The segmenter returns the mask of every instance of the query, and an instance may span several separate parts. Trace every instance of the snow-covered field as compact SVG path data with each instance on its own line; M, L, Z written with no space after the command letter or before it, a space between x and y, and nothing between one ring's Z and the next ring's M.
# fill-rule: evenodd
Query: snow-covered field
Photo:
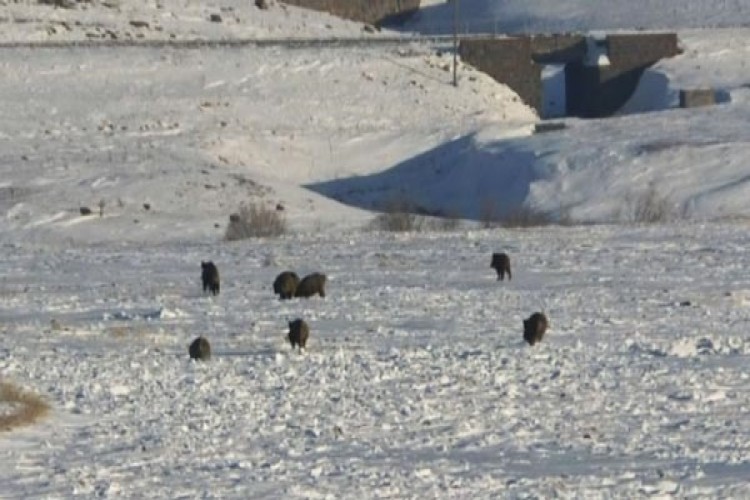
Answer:
M141 247L110 245L78 248L5 244L0 312L3 322L2 374L47 396L56 405L52 419L3 437L0 489L18 496L68 497L72 495L259 498L376 497L641 497L659 493L683 498L748 496L748 380L750 285L747 233L730 224L647 228L597 227L518 231L496 230L398 236L360 233L220 245L170 244ZM269 287L277 271L289 268L300 272L325 271L330 277L326 298L276 300ZM521 339L521 319L543 308L552 324L542 344L530 349ZM198 261L211 256L223 271L222 293L215 299L200 294ZM293 353L284 338L287 320L303 316L313 329L306 354ZM503 249L513 256L514 280L500 284L489 267L490 252ZM187 344L200 333L210 338L215 356L209 363L194 363L187 358Z
M512 91L469 67L459 67L459 88L451 86L451 55L438 42L285 46L12 46L16 42L103 40L230 40L241 38L381 37L358 24L277 4L262 12L250 2L117 1L83 3L61 10L31 0L0 2L0 145L0 378L43 396L53 406L47 419L0 435L0 497L257 498L495 498L750 497L750 443L748 374L750 299L748 132L750 61L746 2L686 1L678 16L672 2L642 2L641 8L585 10L589 2L570 2L569 29L638 29L643 11L679 30L685 53L651 68L622 116L606 120L568 120L565 131L533 135L536 116ZM424 207L466 217L455 231L394 234L365 230L375 214L370 209L404 193ZM290 233L278 239L222 241L230 213L249 202L283 206ZM569 227L479 229L480 208L488 198L505 210L526 206L575 223ZM328 274L327 297L279 301L271 292L273 277L287 269ZM677 219L657 225L620 224L651 189ZM546 30L555 2L505 2L521 25ZM721 92L721 106L674 110L678 89L711 86ZM552 323L542 343L531 348L522 342L522 319L543 310ZM293 352L285 339L287 322L301 316L313 329L306 353ZM200 289L200 260L216 261L222 276L222 294L209 298ZM206 364L189 361L186 346L200 334L210 339L215 356ZM493 251L506 251L512 258L513 281L497 282L489 263ZM430 1L407 30L449 14L442 3ZM490 18L492 1L463 1L463 16Z

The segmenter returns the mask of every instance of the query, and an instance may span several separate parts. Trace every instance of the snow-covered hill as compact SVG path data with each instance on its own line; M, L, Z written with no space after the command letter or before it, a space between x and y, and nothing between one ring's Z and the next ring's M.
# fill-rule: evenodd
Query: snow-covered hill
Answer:
M739 29L679 31L685 54L659 63L648 72L627 110L642 113L617 119L583 122L570 119L565 132L531 136L535 115L508 88L465 66L459 69L460 88L451 87L451 57L440 44L408 42L367 47L310 46L291 50L283 47L97 48L4 49L0 136L4 140L0 200L3 230L18 232L18 238L63 237L84 241L219 238L231 213L242 203L263 200L271 206L282 202L291 224L299 231L335 226L360 227L370 217L366 212L348 209L339 202L367 210L403 196L434 212L478 219L483 204L511 211L522 205L558 218L582 222L616 222L643 193L657 191L679 216L702 220L749 215L742 120L747 111L747 30ZM145 4L122 1L117 8L98 3L82 4L70 10L30 2L9 4L8 38L36 40L41 26L58 16L88 16L106 24L159 14L185 29L179 39L225 39L239 36L227 24L208 21L209 11L233 12L248 30L241 36L275 37L269 19L284 26L289 36L369 35L360 24L344 22L341 31L323 15L277 4L264 11L250 5L186 3L181 10L176 3ZM712 109L674 110L679 88L715 87L724 103ZM105 218L79 217L79 206L96 206L104 200ZM490 7L481 2L462 2L466 16ZM147 29L141 39L164 39L164 31ZM193 11L193 23L179 21ZM445 7L426 5L425 12ZM59 40L56 32L43 39ZM19 22L25 16L38 22ZM144 214L144 203L154 208Z
M270 0L268 9L258 9L253 0L224 0L209 2L193 0L83 0L40 1L36 0L3 0L0 4L2 8L0 16L0 42L90 41L203 40L225 40L251 38L291 38L373 36L363 30L363 25L318 12L313 12ZM55 3L68 6L58 8Z

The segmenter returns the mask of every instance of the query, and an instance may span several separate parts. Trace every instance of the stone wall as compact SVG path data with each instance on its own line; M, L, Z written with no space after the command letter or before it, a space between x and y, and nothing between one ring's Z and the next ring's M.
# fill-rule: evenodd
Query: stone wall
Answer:
M281 0L285 3L318 11L327 12L340 17L361 22L377 25L387 21L397 20L409 16L419 9L421 0Z
M498 39L490 38L461 41L459 50L462 61L472 65L492 77L496 80L507 85L516 92L525 103L538 109L541 89L541 67L535 64L532 58L531 39L527 37Z
M548 36L537 36L502 38L491 37L462 40L460 44L460 56L463 61L470 64L513 89L526 104L540 111L542 104L542 88L541 73L543 64L560 61L565 62L577 60L585 56L585 37L578 35L552 35Z
M584 117L600 117L612 115L630 98L638 83L644 70L662 58L674 56L679 53L676 34L632 34L607 36L605 43L610 64L606 66L586 66L587 43L585 35L563 34L505 38L492 37L465 39L460 43L460 54L463 61L472 65L513 89L526 103L541 113L543 101L541 75L544 64L565 64L567 114Z

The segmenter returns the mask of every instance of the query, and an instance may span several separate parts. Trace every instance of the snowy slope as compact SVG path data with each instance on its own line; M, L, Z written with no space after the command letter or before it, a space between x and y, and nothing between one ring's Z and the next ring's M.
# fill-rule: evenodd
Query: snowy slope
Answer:
M146 240L221 235L229 215L242 203L262 200L272 206L280 202L289 206L291 220L300 215L299 227L314 223L305 216L322 211L322 220L341 219L336 204L299 188L301 183L381 169L402 159L416 148L429 148L449 137L500 119L529 123L534 115L506 88L473 70L465 93L449 85L449 76L442 68L448 58L436 56L428 47L360 49L334 48L321 55L319 49L210 49L194 50L108 49L28 49L9 51L4 63L7 75L2 84L3 151L3 227L18 229L29 237L48 230L77 238ZM105 220L79 217L79 206L97 207L100 199L106 201ZM360 226L362 215L351 214ZM153 208L144 214L144 202ZM414 110L404 117L406 106Z
M192 0L97 0L78 2L74 0L63 2L71 8L63 8L34 0L2 0L0 42L120 41L177 40L222 40L264 38L303 38L336 36L341 37L374 36L365 32L362 24L348 21L332 16L270 1L270 9L257 9L254 1L226 0L207 2Z

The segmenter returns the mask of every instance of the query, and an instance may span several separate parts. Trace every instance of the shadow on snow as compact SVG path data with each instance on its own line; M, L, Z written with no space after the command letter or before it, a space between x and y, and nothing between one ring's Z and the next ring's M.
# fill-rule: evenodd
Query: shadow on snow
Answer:
M411 211L424 214L479 220L490 209L493 215L501 216L519 209L526 200L533 182L545 176L545 167L537 164L537 155L511 139L497 141L486 144L478 144L474 133L442 144L435 148L408 159L387 170L374 174L337 179L306 185L309 189L348 205L368 210L384 211L396 207L406 207Z

